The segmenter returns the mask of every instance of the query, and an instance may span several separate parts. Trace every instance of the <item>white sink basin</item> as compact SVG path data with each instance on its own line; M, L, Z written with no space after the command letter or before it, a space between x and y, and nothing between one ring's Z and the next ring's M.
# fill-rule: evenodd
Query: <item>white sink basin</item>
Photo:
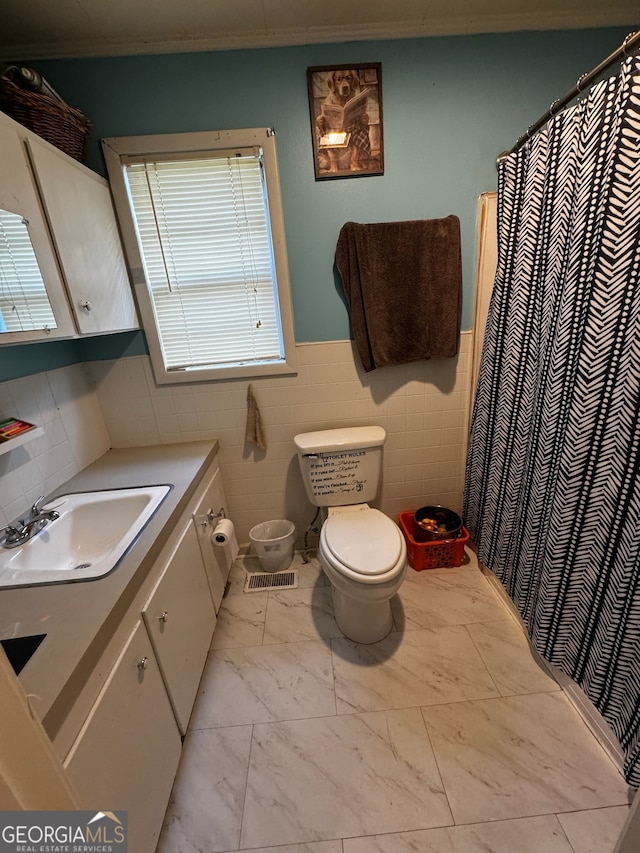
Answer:
M43 508L57 510L59 518L51 522L37 535L19 547L12 549L0 548L0 587L12 587L100 578L113 570L156 510L170 489L169 485L70 494L55 498Z

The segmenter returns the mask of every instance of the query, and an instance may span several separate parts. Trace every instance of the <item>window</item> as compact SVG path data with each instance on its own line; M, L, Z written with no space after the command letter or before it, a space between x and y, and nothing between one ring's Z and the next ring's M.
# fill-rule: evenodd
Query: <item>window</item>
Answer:
M266 129L107 139L103 143L108 170L156 379L161 383L259 376L295 372L295 350L283 221L273 132Z

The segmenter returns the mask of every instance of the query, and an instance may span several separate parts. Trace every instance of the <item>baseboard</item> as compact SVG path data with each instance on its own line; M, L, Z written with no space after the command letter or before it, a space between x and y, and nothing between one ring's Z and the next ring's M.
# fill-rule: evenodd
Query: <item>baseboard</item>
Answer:
M622 776L623 774L624 755L618 740L609 725L578 684L554 665L545 660L529 642L532 654L540 666L547 671L560 687ZM481 570L492 584L508 609L511 615L518 623L527 637L528 635L522 619L516 607L509 597L503 585L492 571L479 563Z

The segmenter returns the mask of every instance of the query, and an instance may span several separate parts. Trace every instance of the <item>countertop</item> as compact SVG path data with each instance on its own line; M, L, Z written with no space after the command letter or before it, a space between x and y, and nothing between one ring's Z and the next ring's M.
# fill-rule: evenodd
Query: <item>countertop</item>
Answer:
M218 450L218 441L201 441L176 444L111 450L49 495L49 499L68 493L137 486L169 484L173 487L114 571L101 579L0 590L0 639L46 634L45 638L19 676L33 709L53 738L120 624L134 602L158 556Z

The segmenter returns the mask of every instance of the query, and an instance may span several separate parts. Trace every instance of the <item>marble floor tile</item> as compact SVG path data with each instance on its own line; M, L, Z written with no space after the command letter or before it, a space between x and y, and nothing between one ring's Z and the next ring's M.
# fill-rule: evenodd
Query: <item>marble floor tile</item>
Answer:
M343 840L344 853L574 853L554 815L476 824Z
M627 788L621 776L563 694L554 692L426 707L422 710L454 817L457 824L528 816L627 803Z
M505 607L480 570L476 568L462 567L442 570L408 571L407 578L391 603L396 630L413 630L417 628L430 628L478 622L486 622L505 619L508 615Z
M217 650L210 653L200 684L199 695L190 722L190 729L195 729L324 716L336 713L331 653L325 642L305 642L255 647Z
M338 840L327 841L304 843L300 843L293 845L288 845L273 847L268 847L252 848L251 853L343 853L342 841Z
M268 592L253 592L236 596L228 596L223 599L218 615L212 642L211 649L232 648L260 645L263 638L268 596Z
M311 589L299 589L269 593L263 643L268 644L294 642L323 638L327 639L343 636L334 619L330 586L317 586Z
M512 618L494 622L469 624L467 628L484 662L502 696L520 694L556 691L561 689L557 683L535 659L523 630L519 624Z
M226 596L232 595L243 594L244 585L247 572L258 572L262 571L258 557L250 554L236 558L230 572ZM311 588L315 586L326 586L326 580L317 559L313 558L307 563L302 562L302 552L295 552L293 558L290 569L296 569L298 573L298 588Z
M273 846L448 825L453 822L419 709L402 710L328 717L317 719L254 725L240 847Z
M238 557L234 562L231 567L225 591L225 599L237 595L244 595L244 586L247 573L246 560L252 558L242 558ZM259 593L250 593L254 595ZM259 572L259 569L254 570Z
M411 631L402 634L392 633L380 642L369 645L358 644L344 638L331 640L338 714L436 704L497 696L499 693L472 641L464 625Z
M251 726L237 726L225 729L211 729L189 733L185 738L182 757L156 853L215 853L238 849L251 739Z
M561 814L557 816L560 823L572 846L575 853L613 853L618 839L630 809L626 806L615 807Z
M299 570L299 589L246 594L242 592L246 570L261 570L257 558L247 554L235 561L191 721L157 853L227 853L245 848L253 853L611 853L628 811L627 786L554 681L536 664L522 631L478 566L473 553L462 567L409 573L393 608L397 630L378 644L359 645L343 637L333 618L331 590L315 558L305 565L297 552L291 565Z
M574 853L555 815L470 824L465 826L450 826L439 829L431 829L372 836L365 838L348 838L343 841L344 853Z

